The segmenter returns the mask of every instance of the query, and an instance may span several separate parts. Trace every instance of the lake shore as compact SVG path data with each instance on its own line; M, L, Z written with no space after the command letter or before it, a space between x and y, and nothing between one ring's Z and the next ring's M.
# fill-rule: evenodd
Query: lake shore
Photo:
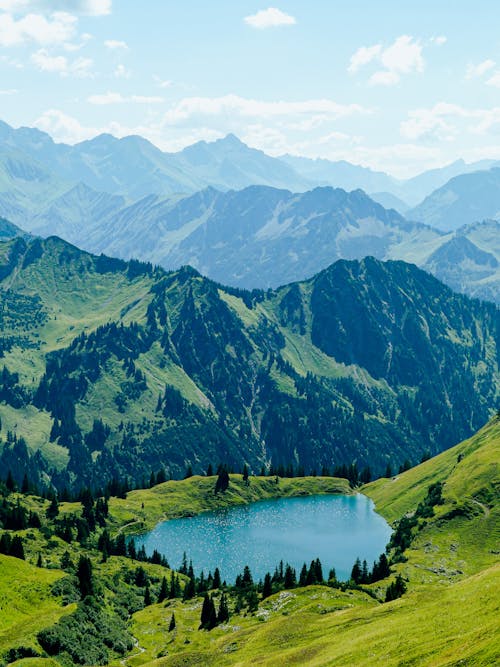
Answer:
M345 479L330 477L279 478L276 484L276 477L263 477L251 476L247 485L240 474L232 474L227 492L214 494L216 477L196 476L183 480L165 482L149 489L141 489L128 492L126 498L111 498L109 502L110 518L115 532L123 532L128 535L139 534L152 529L158 522L170 519L192 516L205 512L254 502L267 499L330 494L352 495L356 493Z

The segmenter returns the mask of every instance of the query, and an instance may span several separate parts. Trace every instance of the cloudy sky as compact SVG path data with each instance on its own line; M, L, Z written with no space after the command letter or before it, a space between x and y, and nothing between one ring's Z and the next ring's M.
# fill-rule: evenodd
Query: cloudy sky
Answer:
M272 5L253 0L27 0L0 0L0 118L14 126L29 125L48 131L57 141L74 143L108 131L118 136L141 134L164 150L175 151L200 139L212 140L232 132L250 145L276 156L283 153L348 160L403 177L462 158L469 162L486 157L500 158L500 4L491 0L422 0L412 3L399 0L276 0Z

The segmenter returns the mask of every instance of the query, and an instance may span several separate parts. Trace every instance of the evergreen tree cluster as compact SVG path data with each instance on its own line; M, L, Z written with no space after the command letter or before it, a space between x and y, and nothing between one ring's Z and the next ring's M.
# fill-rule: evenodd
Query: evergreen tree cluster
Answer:
M0 553L6 555L18 558L24 560L25 558L25 554L23 542L22 538L20 536L16 535L12 537L9 533L5 532L0 536Z
M389 576L391 571L387 557L383 552L377 561L374 562L371 571L368 567L366 560L361 563L360 558L356 559L351 572L351 580L357 585L373 583Z

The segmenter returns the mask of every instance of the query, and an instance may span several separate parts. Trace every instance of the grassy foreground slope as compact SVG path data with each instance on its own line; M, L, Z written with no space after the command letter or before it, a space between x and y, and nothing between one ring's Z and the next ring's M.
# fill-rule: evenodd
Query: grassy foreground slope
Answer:
M383 604L371 603L356 592L326 591L322 594L312 587L277 594L262 603L256 617L232 617L229 623L209 633L195 631L201 606L176 604L170 608L154 605L135 615L132 630L143 650L134 654L126 663L133 666L144 664L159 666L202 665L306 665L310 666L435 665L492 665L500 662L499 596L500 578L499 501L500 419L496 418L471 439L393 479L382 479L364 487L363 491L374 499L380 512L391 520L413 512L424 498L431 483L443 482L444 504L434 507L435 515L417 527L412 545L405 553L408 561L397 564L393 569L409 579L409 590L401 599ZM173 636L165 631L166 620L175 608L178 628Z

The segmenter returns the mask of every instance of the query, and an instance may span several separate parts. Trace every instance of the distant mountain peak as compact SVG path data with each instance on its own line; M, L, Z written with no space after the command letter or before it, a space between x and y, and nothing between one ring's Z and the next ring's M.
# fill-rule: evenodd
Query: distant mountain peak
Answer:
M228 147L243 147L248 149L250 147L243 142L233 133L229 133L224 137L216 140L214 143L221 145L224 145Z

